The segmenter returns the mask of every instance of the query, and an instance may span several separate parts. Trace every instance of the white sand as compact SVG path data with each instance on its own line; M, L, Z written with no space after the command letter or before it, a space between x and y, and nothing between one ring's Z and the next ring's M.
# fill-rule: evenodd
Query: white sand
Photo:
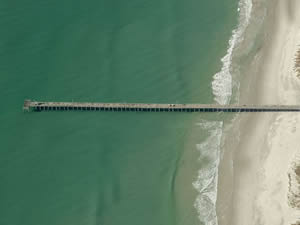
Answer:
M235 122L235 135L240 137L239 143L234 144L230 143L230 136L225 141L224 147L225 151L224 157L220 165L220 170L217 207L219 225L290 225L300 221L300 210L292 206L289 201L296 197L291 192L300 193L299 185L295 175L293 166L300 165L300 113L257 113L250 115L240 115ZM260 73L251 84L250 90L255 91L257 95L253 103L270 104L300 104L300 80L294 71L294 61L296 53L300 45L300 0L274 0L274 9L270 15L272 29L266 39L265 46L256 58L263 58ZM252 66L258 66L254 61ZM247 100L247 96L240 99Z

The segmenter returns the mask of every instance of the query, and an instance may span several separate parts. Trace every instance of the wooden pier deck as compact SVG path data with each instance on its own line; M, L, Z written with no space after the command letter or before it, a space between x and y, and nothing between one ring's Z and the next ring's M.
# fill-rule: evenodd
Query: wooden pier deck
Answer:
M23 110L28 111L34 111L38 112L43 111L118 111L151 112L300 112L300 105L227 105L205 104L160 104L118 103L104 103L72 102L41 102L37 101L25 100L24 103Z

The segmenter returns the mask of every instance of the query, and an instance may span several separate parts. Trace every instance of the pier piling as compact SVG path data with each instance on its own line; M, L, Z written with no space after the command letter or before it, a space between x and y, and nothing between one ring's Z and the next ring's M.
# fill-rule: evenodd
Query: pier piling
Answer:
M38 101L24 100L23 111L34 111L38 112L43 111L107 111L126 112L130 111L137 112L279 112L277 111L286 112L300 112L300 105L228 105L206 104L155 104L133 103L99 103L77 102L42 102Z

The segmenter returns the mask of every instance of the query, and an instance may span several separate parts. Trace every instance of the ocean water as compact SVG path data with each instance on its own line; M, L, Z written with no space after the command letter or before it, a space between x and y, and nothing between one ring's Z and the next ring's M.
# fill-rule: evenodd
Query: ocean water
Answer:
M44 101L149 102L166 103L224 103L230 101L232 85L230 70L231 55L235 45L242 36L244 23L247 19L247 1L229 0L200 1L192 0L155 1L133 0L128 2L101 0L47 2L30 0L25 2L4 0L0 5L0 83L2 104L0 114L0 225L67 225L120 225L173 225L216 224L214 205L216 194L216 181L223 116L203 114L64 112L24 113L21 108L25 98Z

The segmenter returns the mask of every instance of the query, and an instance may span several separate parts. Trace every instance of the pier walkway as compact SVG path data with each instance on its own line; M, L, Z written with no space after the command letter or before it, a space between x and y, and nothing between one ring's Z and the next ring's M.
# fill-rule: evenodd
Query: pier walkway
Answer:
M25 100L23 108L24 111L38 111L36 112L45 111L118 111L151 112L300 112L300 105L226 105L204 104L149 104L127 103L101 103L59 102L41 102L37 101Z

